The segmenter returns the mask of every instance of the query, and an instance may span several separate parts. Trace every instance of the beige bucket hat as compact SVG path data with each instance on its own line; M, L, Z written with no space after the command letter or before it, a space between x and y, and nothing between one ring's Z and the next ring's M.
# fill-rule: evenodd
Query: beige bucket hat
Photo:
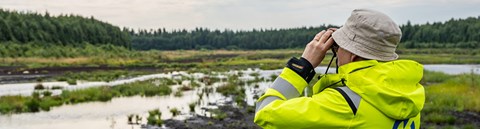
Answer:
M380 12L372 10L366 9L355 9L344 25L339 29L332 34L332 36L336 43L342 48L354 54L367 59L373 59L381 61L389 61L394 60L398 58L398 56L395 52L397 46L400 41L401 37L401 31L398 25L390 18L386 15Z

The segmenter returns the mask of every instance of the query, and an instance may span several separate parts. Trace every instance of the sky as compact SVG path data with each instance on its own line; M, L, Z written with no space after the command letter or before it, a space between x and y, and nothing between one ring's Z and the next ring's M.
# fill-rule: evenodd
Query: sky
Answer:
M199 27L204 27L212 29L250 30L254 28L258 29L262 28L266 29L275 28L290 28L308 26L318 26L324 24L343 25L353 9L364 8L381 11L389 16L400 25L408 22L423 24L427 22L433 22L444 21L454 18L466 18L471 16L476 17L480 16L480 0L0 0L0 8L11 10L24 11L30 11L44 13L48 11L52 15L67 14L75 14L87 17L93 16L97 19L122 27L127 27L135 29L147 29L166 28L167 30L178 29L186 29L190 30Z

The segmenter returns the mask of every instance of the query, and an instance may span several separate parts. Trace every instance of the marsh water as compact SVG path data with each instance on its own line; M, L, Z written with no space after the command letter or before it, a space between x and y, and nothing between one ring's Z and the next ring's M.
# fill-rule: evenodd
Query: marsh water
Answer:
M210 116L208 109L214 109L220 105L232 103L232 98L220 94L214 91L200 96L200 92L206 88L213 88L224 85L227 75L242 72L243 76L238 77L242 81L247 81L255 78L250 73L258 73L262 80L258 82L242 85L245 89L246 101L248 105L254 105L255 100L253 96L262 94L264 89L268 87L271 83L271 76L280 74L281 69L272 70L246 69L248 70L223 72L216 74L221 80L209 86L203 84L198 88L188 91L184 91L182 97L177 97L173 95L149 97L138 96L113 98L110 102L91 102L65 105L57 107L53 107L50 111L44 111L33 113L27 113L4 115L0 115L0 129L36 129L40 128L57 129L67 129L102 128L129 129L133 128L140 129L142 125L128 124L127 120L127 116L131 114L138 114L143 118L141 123L146 123L146 119L149 110L158 109L162 112L162 119L177 119L181 120L194 115ZM43 85L47 86L61 86L65 90L71 90L99 86L113 86L126 83L157 78L174 78L178 75L188 76L196 78L202 78L206 74L199 73L171 72L140 76L138 77L108 82L80 82L75 86L71 86L65 82L44 82ZM425 70L444 72L450 74L475 73L480 75L480 65L424 65ZM34 90L34 86L38 83L20 83L18 84L4 84L0 85L0 96L9 95L30 95ZM181 115L173 117L168 109L176 108L181 111ZM178 87L189 83L191 81L187 80L172 86L174 92ZM190 112L189 104L197 101L197 106L195 106L195 112ZM318 67L315 71L323 73L326 67ZM54 90L52 94L60 94L62 90ZM335 69L332 67L329 71L334 73Z

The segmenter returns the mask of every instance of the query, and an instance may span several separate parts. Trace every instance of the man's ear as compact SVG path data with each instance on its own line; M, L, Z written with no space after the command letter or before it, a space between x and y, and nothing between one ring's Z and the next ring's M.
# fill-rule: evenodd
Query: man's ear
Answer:
M350 58L350 62L353 62L357 60L358 56L354 54L351 54Z

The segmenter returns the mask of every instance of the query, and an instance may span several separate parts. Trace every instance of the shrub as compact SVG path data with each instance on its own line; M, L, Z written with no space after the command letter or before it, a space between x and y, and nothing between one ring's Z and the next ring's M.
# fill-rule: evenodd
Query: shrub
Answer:
M214 119L222 121L223 120L227 117L227 114L224 112L218 109L212 111L213 117Z
M194 103L190 103L189 106L190 112L195 112L195 108L196 104L194 101Z
M188 86L181 86L181 88L180 86L178 90L181 91L187 91L192 90L192 88Z
M183 95L182 91L179 90L175 92L174 95L175 97L179 97L183 96Z
M128 124L133 124L133 119L134 115L132 114L131 114L127 116Z
M77 81L73 79L67 79L67 83L70 85L77 85Z
M171 112L173 117L174 117L180 114L180 112L177 108L173 108L169 110L171 111L169 112Z
M46 97L48 97L52 95L52 92L48 90L47 90L43 92L43 96Z
M59 106L63 104L63 99L61 97L57 96L53 96L51 97L45 97L41 99L40 105L40 109L44 110L45 111L49 111L51 107L58 106Z
M160 113L159 109L156 109L148 111L149 115L147 118L147 124L152 125L160 126L164 123L163 122L161 118L161 111Z
M35 85L34 88L36 90L42 90L46 88L42 85L44 84L39 83Z
M38 99L30 99L30 100L25 103L25 104L27 107L29 112L36 112L40 111L40 103Z
M51 88L52 90L63 89L63 87L61 86L52 86Z

